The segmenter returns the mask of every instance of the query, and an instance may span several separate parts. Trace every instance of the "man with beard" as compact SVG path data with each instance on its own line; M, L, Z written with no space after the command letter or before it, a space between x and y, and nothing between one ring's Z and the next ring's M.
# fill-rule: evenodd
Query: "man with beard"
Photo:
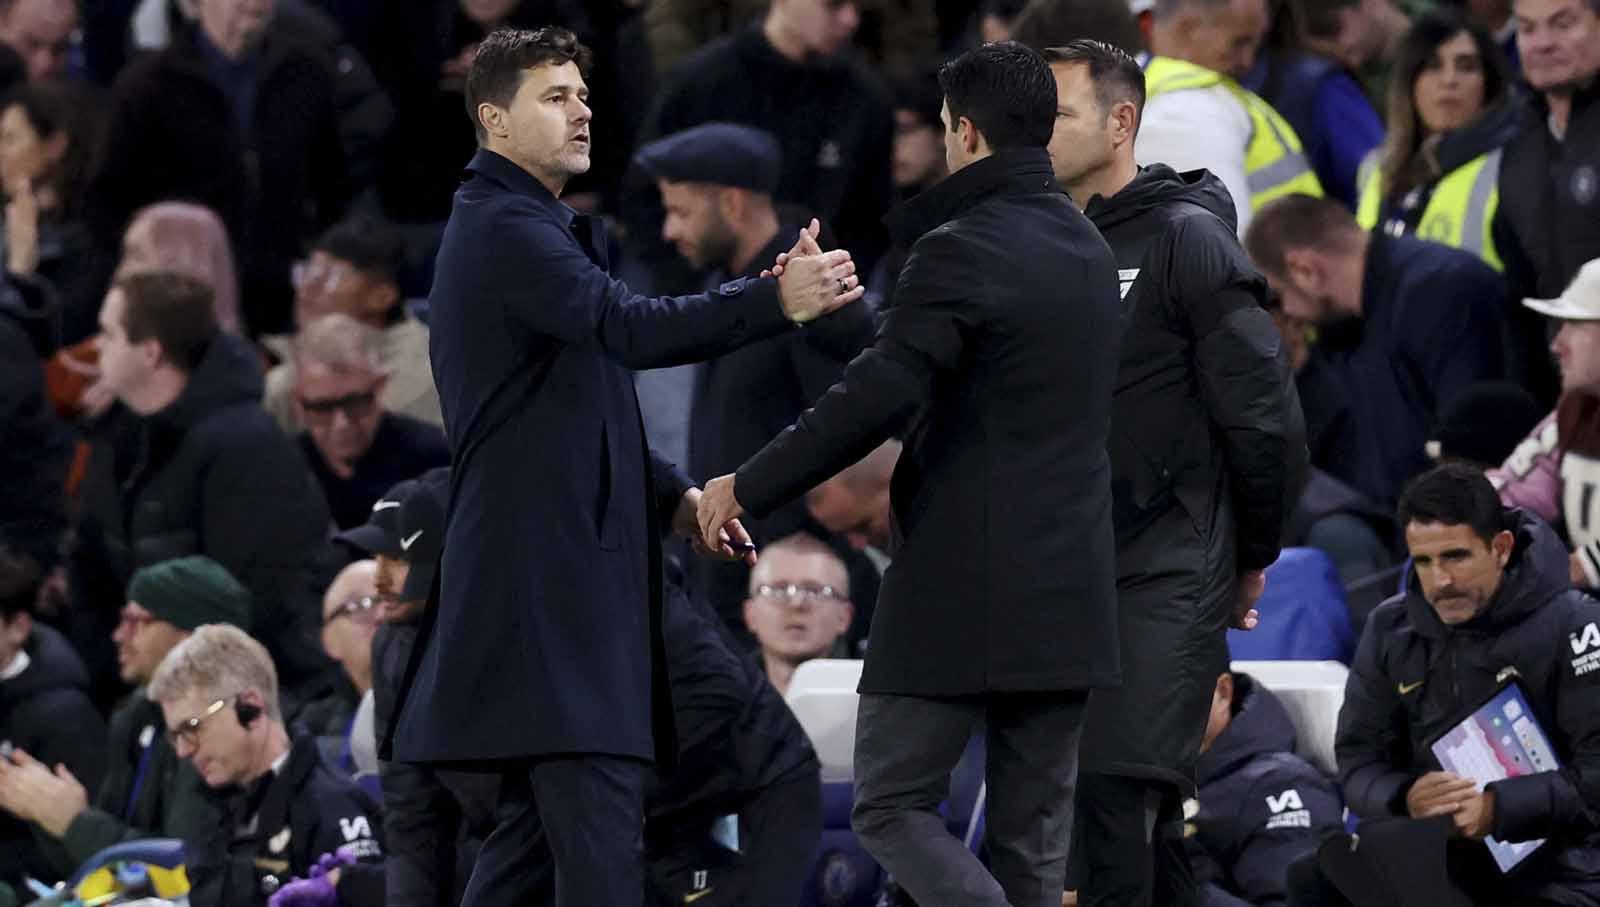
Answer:
M1083 905L1183 904L1192 899L1194 884L1181 841L1183 799L1194 795L1195 767L1216 677L1228 668L1226 628L1255 626L1253 603L1264 587L1264 568L1276 559L1290 489L1296 488L1305 457L1301 417L1277 331L1264 307L1268 283L1251 265L1235 237L1235 209L1223 184L1205 170L1179 174L1162 164L1138 168L1133 151L1144 96L1144 76L1132 56L1103 42L1081 40L1044 51L1056 78L1058 109L1050 147L1056 178L1102 232L1117 258L1126 319L1110 439L1123 685L1091 693L1082 744L1083 767L1077 792L1073 866Z

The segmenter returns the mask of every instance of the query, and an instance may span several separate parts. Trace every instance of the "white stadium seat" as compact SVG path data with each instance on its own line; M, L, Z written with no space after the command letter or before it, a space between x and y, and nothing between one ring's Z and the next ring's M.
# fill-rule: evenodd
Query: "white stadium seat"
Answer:
M1234 661L1232 667L1233 672L1249 674L1274 693L1285 706L1296 728L1298 753L1331 776L1337 775L1334 744L1337 721L1344 694L1347 668L1336 661Z
M788 704L811 740L821 764L822 782L850 782L853 778L853 752L858 701L857 688L862 674L862 661L853 659L814 659L800 664L791 679L787 697Z

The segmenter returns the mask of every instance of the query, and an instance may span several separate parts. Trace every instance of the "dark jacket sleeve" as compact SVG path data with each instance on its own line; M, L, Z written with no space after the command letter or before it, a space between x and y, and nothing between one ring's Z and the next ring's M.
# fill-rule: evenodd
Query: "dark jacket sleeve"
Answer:
M678 297L642 297L592 263L572 237L545 217L531 200L507 199L506 205L527 205L521 216L498 218L496 234L484 238L503 259L520 262L516 275L534 275L538 282L526 288L526 296L507 305L507 317L533 331L567 344L597 343L615 361L638 370L705 360L765 337L798 328L783 315L776 279L734 280L709 293Z
M1331 784L1311 771L1296 773L1275 772L1261 777L1249 790L1238 816L1239 827L1243 834L1236 847L1229 871L1235 890L1244 901L1257 907L1280 907L1288 902L1286 870L1292 862L1315 850L1327 830L1342 827L1343 807ZM1271 812L1268 797L1281 804L1291 791L1297 796L1305 815L1299 816L1291 804L1278 813Z
M1404 302L1405 322L1394 327L1407 357L1424 382L1436 409L1475 383L1494 380L1515 380L1519 378L1512 332L1506 317L1507 287L1501 275L1476 258L1454 250L1440 250L1457 260L1439 264L1435 280L1430 283L1424 298L1413 297Z
M1600 620L1600 603L1578 592L1568 592L1564 604L1569 612L1567 632L1560 635L1558 651L1553 654L1557 713L1555 718L1571 749L1559 770L1506 779L1487 785L1494 795L1493 835L1500 840L1515 842L1548 837L1579 838L1600 830L1600 672L1592 671L1579 676L1567 640L1581 638L1585 628Z
M401 763L386 763L381 767L384 808L383 824L387 854L384 861L386 890L391 893L388 903L397 907L440 907L448 902L456 863L456 845L461 825L461 816L456 801L429 768Z
M1303 482L1307 454L1304 422L1290 369L1276 326L1263 306L1267 295L1267 281L1246 261L1235 237L1215 218L1192 218L1177 230L1183 252L1184 285L1178 295L1195 339L1199 390L1222 447L1238 528L1238 565L1245 570L1262 569L1276 560L1291 499Z
M958 239L937 231L918 241L901 273L894 307L886 314L874 343L849 364L840 380L792 425L743 465L737 472L736 496L746 510L759 519L860 459L893 434L929 397L936 377L958 366L969 333L977 329L977 315L967 294L968 288L984 286Z
M873 307L864 301L844 307L808 325L803 332L805 342L788 344L789 364L806 400L816 401L839 379L844 368L873 338L875 323Z
M107 734L105 722L83 692L75 690L58 690L30 703L28 724L53 729L39 739L30 755L52 769L57 765L64 765L89 792L97 789L106 770L107 752ZM14 726L24 723L18 720L21 716L12 714Z
M1335 745L1341 788L1352 811L1364 818L1406 815L1404 798L1417 774L1396 764L1396 753L1408 745L1406 716L1393 679L1385 674L1381 661L1382 637L1395 611L1403 605L1394 599L1369 616L1348 675L1344 700L1338 718Z
M695 482L682 468L663 457L652 448L649 452L652 487L656 502L657 511L661 516L661 525L669 527L674 513L685 492L695 486Z
M155 758L139 803L159 802L160 813L149 826L137 824L142 817L136 812L134 822L125 821L121 816L122 803L98 794L92 804L72 820L61 842L73 867L80 865L102 849L121 842L151 837L171 837L183 839L215 832L222 820L217 803L205 792L204 783L188 762L179 759L168 747L160 758ZM119 799L128 796L129 790L120 788Z
M1502 261L1504 277L1512 299L1537 298L1539 294L1537 267L1522 242L1510 220L1505 206L1498 206L1491 224L1491 236L1496 253Z

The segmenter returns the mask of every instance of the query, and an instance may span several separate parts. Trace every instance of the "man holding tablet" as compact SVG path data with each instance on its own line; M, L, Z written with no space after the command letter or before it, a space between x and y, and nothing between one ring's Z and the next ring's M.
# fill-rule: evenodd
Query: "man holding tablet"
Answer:
M1381 605L1369 619L1349 676L1336 739L1339 779L1350 807L1365 823L1389 817L1450 818L1446 860L1450 884L1478 904L1600 904L1600 602L1570 588L1566 547L1549 527L1519 510L1502 508L1489 481L1475 468L1448 464L1413 480L1400 499L1399 518L1414 565L1404 594Z

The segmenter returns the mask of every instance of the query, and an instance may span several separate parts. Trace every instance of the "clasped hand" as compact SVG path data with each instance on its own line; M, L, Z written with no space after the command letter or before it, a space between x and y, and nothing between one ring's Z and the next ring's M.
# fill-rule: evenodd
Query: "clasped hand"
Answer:
M823 252L816 241L821 225L813 218L809 225L801 230L796 243L788 252L782 253L769 271L763 272L763 276L774 276L778 278L780 302L787 317L797 323L805 323L862 298L865 290L856 274L856 268L849 252L843 249Z

